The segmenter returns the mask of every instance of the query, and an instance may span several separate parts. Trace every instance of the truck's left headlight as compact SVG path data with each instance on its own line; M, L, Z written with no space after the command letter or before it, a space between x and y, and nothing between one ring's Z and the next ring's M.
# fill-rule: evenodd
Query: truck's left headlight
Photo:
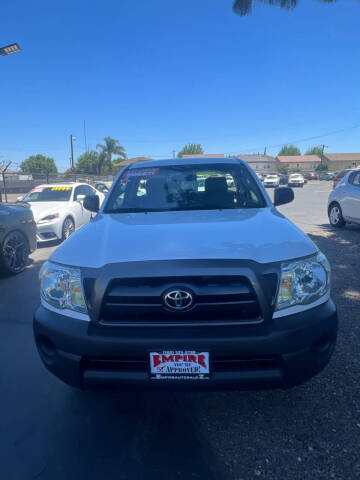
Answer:
M314 256L306 259L281 264L281 281L277 301L276 310L280 310L297 305L304 305L311 304L325 295L330 290L330 265L324 254L320 252Z
M43 300L58 309L68 309L83 313L86 313L86 307L79 269L57 265L51 262L46 262L42 267L39 274L40 282L40 293Z

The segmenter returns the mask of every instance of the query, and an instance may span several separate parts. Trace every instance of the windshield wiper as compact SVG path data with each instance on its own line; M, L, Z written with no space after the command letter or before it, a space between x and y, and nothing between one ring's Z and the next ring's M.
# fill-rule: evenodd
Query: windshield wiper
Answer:
M231 210L243 208L249 208L251 207L227 206L218 206L214 205L206 206L201 206L186 206L178 207L162 208L164 209L158 208L139 208L135 207L131 208L127 208L109 209L103 211L107 214L132 213L138 213L161 212L184 211L209 210Z
M104 213L114 214L123 213L141 213L156 212L167 211L167 209L147 208L141 208L133 207L131 208L126 208L110 209L104 210Z

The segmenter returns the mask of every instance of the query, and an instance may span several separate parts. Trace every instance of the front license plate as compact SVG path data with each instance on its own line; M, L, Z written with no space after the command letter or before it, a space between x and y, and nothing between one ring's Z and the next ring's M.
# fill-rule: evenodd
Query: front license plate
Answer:
M150 370L151 378L156 379L170 379L183 380L181 379L197 380L208 379L210 374L209 363L209 352L183 351L163 351L159 352L150 352Z

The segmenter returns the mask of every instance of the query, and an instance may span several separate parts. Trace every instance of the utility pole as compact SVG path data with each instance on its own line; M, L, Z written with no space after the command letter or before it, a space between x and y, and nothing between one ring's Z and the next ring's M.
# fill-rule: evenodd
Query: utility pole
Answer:
M323 164L324 150L326 148L327 148L329 147L323 144L319 146L323 147L322 148L321 159L321 165Z
M7 193L6 189L5 174L6 171L11 164L12 162L10 161L7 165L2 171L3 185L4 193L5 197L5 201L7 204Z
M74 170L74 162L73 145L73 141L77 140L76 139L76 137L71 134L70 136L71 152L71 169Z
M84 137L85 147L85 151L88 152L87 142L86 131L86 126L85 119L83 123L84 133Z

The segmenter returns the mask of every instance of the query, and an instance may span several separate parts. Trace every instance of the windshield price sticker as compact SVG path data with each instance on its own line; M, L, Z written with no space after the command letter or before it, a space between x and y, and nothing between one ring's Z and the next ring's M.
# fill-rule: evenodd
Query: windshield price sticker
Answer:
M29 192L31 193L38 193L42 192L47 188L45 187L36 187Z
M128 179L135 177L151 177L159 174L159 169L157 168L148 168L146 169L138 169L130 170L124 173L124 177Z
M209 379L209 352L181 351L164 351L162 352L150 352L150 366L151 378L158 379L188 379L192 380L197 379Z

